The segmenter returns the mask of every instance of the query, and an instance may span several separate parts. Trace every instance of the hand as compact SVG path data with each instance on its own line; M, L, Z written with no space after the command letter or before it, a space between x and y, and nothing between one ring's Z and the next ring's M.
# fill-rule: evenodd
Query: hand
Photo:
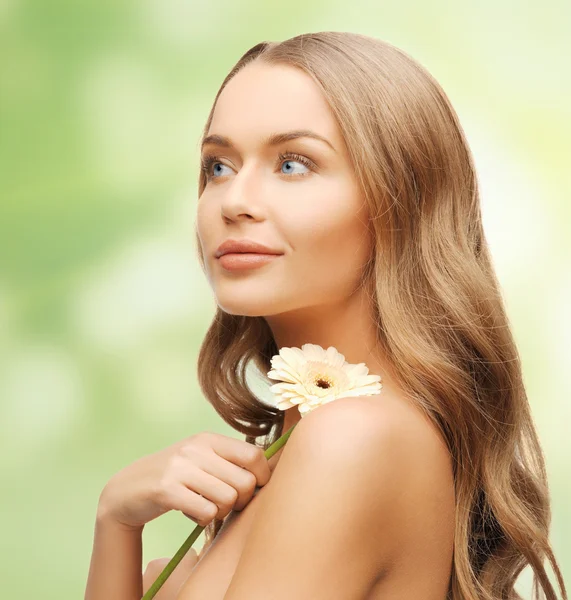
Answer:
M263 486L270 480L271 472L263 449L247 442L211 432L201 432L174 444L156 453L142 457L112 476L101 493L97 512L100 518L110 519L128 529L141 530L146 523L171 510L179 510L195 523L204 527L215 518L222 519L232 510L241 510L249 503L257 486Z
M154 600L176 600L177 596L185 582L188 580L198 560L197 552L192 548L190 548L154 597ZM146 593L170 561L170 558L161 558L150 561L143 575L143 594Z

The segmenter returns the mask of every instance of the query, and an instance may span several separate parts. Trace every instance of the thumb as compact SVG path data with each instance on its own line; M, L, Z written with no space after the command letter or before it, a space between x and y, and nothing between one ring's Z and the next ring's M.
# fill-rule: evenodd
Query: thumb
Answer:
M155 597L155 600L163 600L176 597L176 594L189 577L194 567L198 560L196 549L190 548L185 554L162 586ZM143 576L143 593L146 593L153 583L159 576L170 561L171 557L165 557L153 560L148 566Z
M198 555L196 549L191 547L186 553L183 558L181 562L185 561L190 562L196 562Z

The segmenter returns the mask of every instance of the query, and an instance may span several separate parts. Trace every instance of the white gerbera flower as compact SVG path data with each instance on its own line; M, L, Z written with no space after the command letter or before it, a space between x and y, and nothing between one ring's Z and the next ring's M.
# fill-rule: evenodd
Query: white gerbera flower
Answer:
M326 350L319 345L307 343L300 348L292 347L283 347L271 360L272 369L267 373L268 378L282 381L269 388L275 395L276 407L282 411L297 405L302 416L319 406L341 397L379 394L382 387L380 375L369 375L365 363L353 364L346 363L344 356L331 346Z

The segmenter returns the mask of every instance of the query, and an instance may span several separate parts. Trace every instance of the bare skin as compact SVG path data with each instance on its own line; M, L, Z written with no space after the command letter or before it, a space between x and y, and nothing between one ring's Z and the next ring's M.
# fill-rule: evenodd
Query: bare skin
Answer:
M403 412L412 420L422 420L431 451L435 450L439 461L434 480L435 488L444 489L445 528L440 521L433 532L423 531L443 546L439 561L430 565L434 589L423 589L424 597L440 599L449 573L454 502L449 458L434 429L399 389L386 361L375 344L376 327L365 290L360 284L362 271L372 250L372 239L367 225L369 216L339 127L317 84L308 76L295 68L252 63L237 74L219 96L207 136L224 136L231 144L208 141L202 150L208 182L198 202L197 229L205 261L205 269L219 306L228 313L265 317L279 347L290 346L300 347L307 342L338 349L349 363L366 363L370 373L382 375L383 391L394 401L394 415ZM220 577L231 561L223 546L240 555L248 528L253 521L253 507L247 506L223 535L216 551L205 557L199 584L182 587L180 600L191 600L193 591L208 592L211 598L225 597L219 588L208 588L208 577ZM228 238L254 240L282 254L260 268L237 271L226 270L214 255L219 245ZM404 598L411 592L408 572L419 560L411 554L410 563L390 576L390 584L379 593L390 593L387 597ZM272 134L308 130L326 139L328 143L300 136L275 146L266 144ZM292 408L285 413L284 432L302 418ZM262 507L265 488L249 504ZM418 451L421 455L428 448L419 443ZM304 158L311 161L309 167L302 162ZM240 533L240 520L245 526Z

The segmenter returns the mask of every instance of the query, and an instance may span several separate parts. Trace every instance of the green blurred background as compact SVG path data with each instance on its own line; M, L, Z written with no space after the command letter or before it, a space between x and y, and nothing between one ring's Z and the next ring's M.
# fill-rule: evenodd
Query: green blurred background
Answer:
M366 2L298 1L268 4L259 0L225 1L141 0L133 3L86 0L0 0L0 463L1 467L0 538L3 598L83 598L91 554L97 497L109 477L126 465L203 429L237 437L200 394L195 372L198 350L216 305L194 252L194 221L197 192L199 136L219 84L242 53L256 43L319 30L355 31L384 39L410 53L439 80L457 110L474 154L481 184L485 226L522 359L532 409L545 451L553 503L552 543L571 587L571 494L568 484L571 450L569 392L571 319L570 224L571 93L570 58L571 3L567 1L527 2ZM182 513L173 511L147 525L144 534L144 564L156 557L173 555L194 526ZM528 570L520 579L521 592L530 599Z

